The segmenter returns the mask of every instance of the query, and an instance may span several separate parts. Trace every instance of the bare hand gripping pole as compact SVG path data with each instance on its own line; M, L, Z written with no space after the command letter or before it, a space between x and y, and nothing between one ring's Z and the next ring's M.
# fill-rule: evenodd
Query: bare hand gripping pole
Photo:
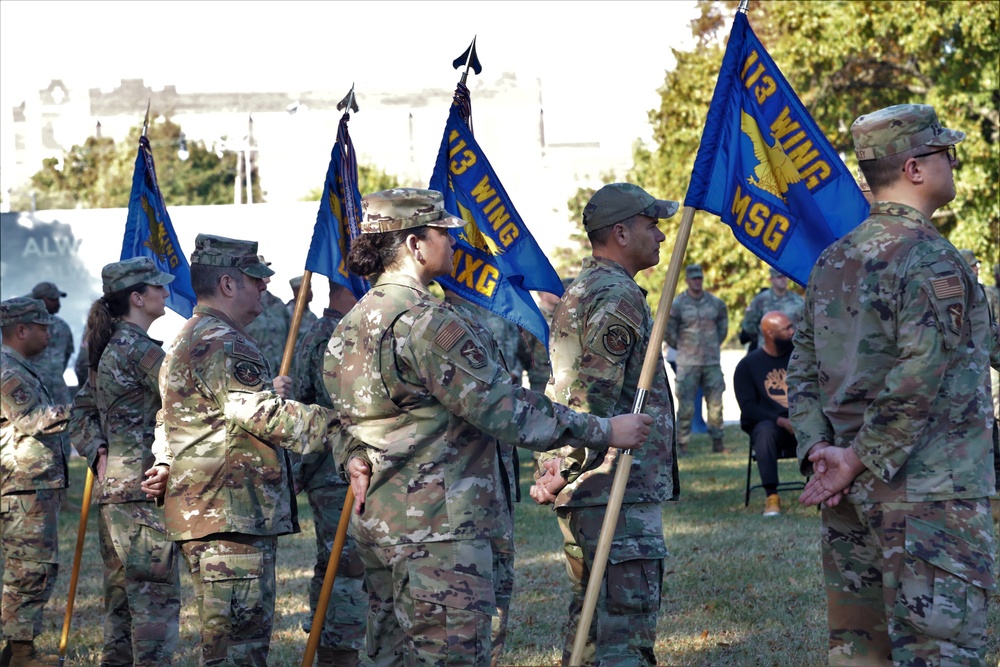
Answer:
M623 450L617 460L617 466L594 560L591 569L584 601L569 663L573 667L580 666L601 587L613 537L620 512L633 458L631 450ZM661 346L691 230L695 208L685 207L664 282L648 347L646 353L632 410L633 414L642 413L654 376L662 365Z

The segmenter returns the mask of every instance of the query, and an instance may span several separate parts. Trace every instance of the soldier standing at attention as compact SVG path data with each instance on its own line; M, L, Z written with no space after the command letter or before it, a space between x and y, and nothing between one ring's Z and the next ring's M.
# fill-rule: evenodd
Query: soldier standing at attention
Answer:
M326 612L317 653L317 667L355 667L359 661L359 651L363 648L368 598L363 589L364 567L353 538L347 536ZM316 557L310 588L310 626L317 607L330 555L348 490L347 482L342 479L330 451L324 451L302 456L292 454L296 488L306 490L315 525ZM323 364L328 342L338 323L357 301L352 292L330 279L328 307L324 309L322 317L298 339L293 367L294 396L298 401L333 409L333 404L323 383Z
M700 265L692 264L686 267L685 273L688 289L677 296L672 303L665 333L666 343L677 350L676 367L677 397L679 405L677 412L677 435L679 451L686 453L691 433L691 424L695 409L695 401L698 389L702 389L708 408L708 429L712 442L712 451L718 453L725 452L723 441L723 410L722 397L726 386L721 367L721 347L728 333L728 316L725 302L703 290L703 273Z
M153 463L152 447L157 413L161 404L157 378L164 355L161 342L148 337L149 325L165 314L166 286L175 276L159 271L149 257L138 257L106 265L102 271L104 296L94 302L88 315L86 349L89 355L89 377L75 398L70 429L72 441L95 473L94 498L99 507L98 532L104 572L105 620L101 667L152 667L171 664L178 638L180 588L177 545L167 539L162 510L149 500L141 488L144 473Z
M5 561L0 619L5 644L0 655L0 664L16 667L40 667L45 664L36 653L33 640L42 631L43 609L51 594L58 571L58 517L62 492L68 483L69 440L65 433L69 420L69 406L53 404L44 384L26 358L42 351L49 340L48 328L53 319L42 302L33 298L21 297L0 302L0 330L3 342L0 351L0 541Z
M678 203L656 199L634 184L614 183L597 190L583 211L583 224L592 245L594 256L584 259L580 274L567 290L553 315L550 348L554 384L548 386L548 396L589 414L608 417L631 413L653 322L644 291L634 281L636 273L659 263L659 246L666 239L657 222L676 214ZM656 665L654 646L666 547L663 536L661 502L679 498L679 483L674 444L674 412L665 367L659 364L644 411L654 419L650 441L635 454L590 633L582 663L598 665ZM532 488L532 498L541 503L554 502L563 535L567 569L573 588L562 664L569 662L616 467L617 451L610 451L599 466L583 472L569 464L581 454L565 451L543 454L539 459L544 472Z
M774 268L769 268L771 287L762 291L755 296L746 310L741 327L742 331L748 336L757 337L757 349L764 346L764 336L760 324L762 319L765 314L775 311L783 312L791 321L794 326L801 320L804 303L803 297L796 293L788 290L788 278Z
M333 455L349 475L356 500L351 529L363 558L369 599L368 652L376 664L489 665L491 658L491 617L496 611L496 552L509 543L512 527L500 473L499 441L532 449L592 445L583 464L593 464L610 447L638 447L646 440L652 420L646 415L624 415L608 420L579 413L506 380L510 374L491 359L465 321L426 289L431 280L451 272L454 240L447 229L465 226L465 221L445 213L442 194L430 190L395 189L364 196L361 235L355 240L347 261L351 272L375 280L373 287L343 319L330 341L324 368L325 384L352 439L338 440Z
M290 327L291 318L285 305L277 296L265 289L261 294L262 313L246 326L246 333L252 338L267 361L269 366L269 375L273 375L279 372L282 359ZM266 267L270 267L271 263L260 256L260 262Z
M161 366L159 385L163 406L158 419L164 425L154 444L155 466L147 471L143 489L152 498L162 494L168 538L178 542L192 575L201 621L201 659L206 667L266 666L275 601L275 557L277 536L298 531L287 447L305 454L328 448L328 430L336 425L335 415L324 408L283 399L291 390L291 380L281 375L272 382L266 360L244 329L261 311L261 297L272 271L257 258L257 243L199 234L191 258L191 281L197 300L192 318L185 323Z
M956 249L933 227L932 214L955 198L956 146L966 134L942 127L932 106L909 104L889 107L860 117L851 126L857 158L874 196L870 217L823 252L809 276L804 317L795 339L787 380L802 472L815 471L800 499L806 504L823 504L821 545L828 604L830 665L984 665L987 600L994 587L995 531L987 498L996 490L987 367L1000 365L1000 344L975 279Z
M58 405L68 404L72 401L63 375L74 352L74 345L72 333L67 323L55 315L61 308L61 298L68 295L51 282L41 282L31 290L30 298L41 300L52 317L52 323L49 327L49 344L41 351L28 359L44 383L54 403Z
M316 322L318 318L311 310L309 306L313 299L313 292L311 286L308 292L305 296L306 303L300 327L300 334L307 332ZM289 283L293 293L293 298L286 303L286 308L288 315L289 322L291 322L294 312L296 303L303 280L303 276L296 276L289 280Z

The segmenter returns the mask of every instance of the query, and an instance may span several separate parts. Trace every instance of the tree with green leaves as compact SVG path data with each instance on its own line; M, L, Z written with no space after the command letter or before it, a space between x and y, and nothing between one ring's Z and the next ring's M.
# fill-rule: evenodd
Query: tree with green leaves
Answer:
M751 2L747 15L751 26L828 139L857 174L850 127L857 116L897 103L924 103L934 105L943 123L968 134L958 151L962 164L956 176L957 198L935 216L935 224L956 247L972 249L984 262L983 280L998 260L1000 224L1000 17L995 2L983 1L886 3L866 0L855 2ZM691 52L674 51L678 66L666 74L659 108L650 112L655 148L635 147L633 168L626 177L660 198L684 200L737 2L701 1L701 16L691 24L698 46ZM701 262L706 272L705 285L729 305L732 332L736 332L745 307L767 280L765 265L741 245L717 217L700 211L696 215L684 263ZM657 304L666 268L666 261L636 277L650 292L650 303ZM680 223L680 215L662 224L670 245Z
M35 198L34 206L39 209L128 207L129 198L141 127L134 127L129 132L127 139L118 143L109 138L90 137L81 145L74 145L61 160L54 158L45 158L41 169L31 177L31 191ZM232 152L216 153L202 142L185 139L180 126L168 119L161 118L149 124L147 134L153 152L159 185L168 206L189 205L225 204L233 202L238 156ZM261 189L259 175L255 164L253 170L253 201L262 203L265 194ZM21 210L31 210L30 194L20 193L12 201L12 207Z

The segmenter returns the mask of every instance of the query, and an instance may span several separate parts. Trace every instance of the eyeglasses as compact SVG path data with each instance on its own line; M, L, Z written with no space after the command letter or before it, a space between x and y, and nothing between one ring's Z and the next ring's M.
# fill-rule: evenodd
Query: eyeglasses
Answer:
M946 147L935 151L913 156L914 159L935 155L947 151L950 162L957 162L957 149L955 145L950 145Z

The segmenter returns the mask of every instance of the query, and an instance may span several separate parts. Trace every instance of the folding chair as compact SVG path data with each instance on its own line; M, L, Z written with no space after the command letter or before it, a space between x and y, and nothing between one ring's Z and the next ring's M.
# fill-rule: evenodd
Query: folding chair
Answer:
M745 494L745 507L749 507L749 502L751 491L755 489L763 488L761 484L757 484L751 485L751 476L755 471L755 467L756 457L751 438L748 435L748 447L749 451L747 472ZM777 491L794 490L800 490L805 488L805 481L787 481L785 482L779 482L777 486ZM778 460L787 459L798 459L794 451L788 454L786 450L779 452Z

